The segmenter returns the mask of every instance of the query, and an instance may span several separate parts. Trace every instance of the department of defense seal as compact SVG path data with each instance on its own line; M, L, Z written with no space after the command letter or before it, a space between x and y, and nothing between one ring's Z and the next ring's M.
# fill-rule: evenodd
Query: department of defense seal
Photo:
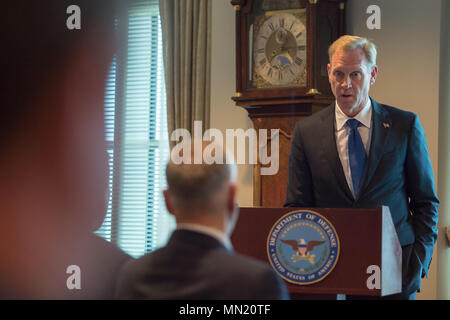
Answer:
M291 211L286 214L277 221L272 228L267 239L267 250L269 261L274 269L281 277L290 282L301 285L306 285L318 282L322 280L329 275L336 265L339 257L340 247L338 235L332 224L325 218L316 212L308 210Z

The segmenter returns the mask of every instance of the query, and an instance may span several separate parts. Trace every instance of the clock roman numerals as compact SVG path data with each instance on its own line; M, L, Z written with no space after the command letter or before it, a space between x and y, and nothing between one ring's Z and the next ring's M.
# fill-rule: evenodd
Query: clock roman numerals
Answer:
M261 23L255 25L253 49L252 53L254 58L252 62L256 76L252 78L255 87L259 88L269 86L289 87L291 85L297 86L305 81L302 77L303 72L306 66L307 59L306 54L307 49L306 42L306 29L305 22L295 14L284 12L268 16L261 16Z
M293 21L290 26L289 31L291 31L293 26L294 26L295 22L296 21Z

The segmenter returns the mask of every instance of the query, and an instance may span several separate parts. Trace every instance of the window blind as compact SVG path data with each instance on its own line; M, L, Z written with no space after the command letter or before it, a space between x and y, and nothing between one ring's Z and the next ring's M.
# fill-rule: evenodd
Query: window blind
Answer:
M105 135L109 157L110 173L109 181L111 192L106 219L97 233L120 247L135 258L164 244L175 223L166 211L161 191L166 187L165 176L165 167L169 154L162 51L162 35L159 14L158 0L150 1L133 1L128 5L123 22L119 21L118 25L126 28L126 48L119 50L112 63L106 84L105 97Z

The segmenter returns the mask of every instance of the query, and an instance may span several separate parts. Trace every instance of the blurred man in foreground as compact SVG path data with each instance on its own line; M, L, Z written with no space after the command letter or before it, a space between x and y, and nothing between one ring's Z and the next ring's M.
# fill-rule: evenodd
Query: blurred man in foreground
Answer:
M104 130L103 108L106 76L116 45L114 30L114 1L96 0L80 0L76 1L56 0L35 1L15 0L2 3L0 22L2 32L0 116L0 299L100 299L112 297L116 272L128 256L118 248L93 234L101 225L106 213L105 192L108 188L108 172ZM68 29L66 22L69 17L67 7L77 4L81 12L81 29Z

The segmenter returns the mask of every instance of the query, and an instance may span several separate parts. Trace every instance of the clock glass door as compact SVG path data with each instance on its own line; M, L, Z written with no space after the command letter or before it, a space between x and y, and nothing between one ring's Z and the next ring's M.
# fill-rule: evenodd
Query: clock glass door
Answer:
M306 8L298 8L298 1L293 1L289 0L281 1L255 0L253 14L249 16L249 46L248 55L249 71L248 88L272 88L295 87L306 87L307 55L307 33Z

